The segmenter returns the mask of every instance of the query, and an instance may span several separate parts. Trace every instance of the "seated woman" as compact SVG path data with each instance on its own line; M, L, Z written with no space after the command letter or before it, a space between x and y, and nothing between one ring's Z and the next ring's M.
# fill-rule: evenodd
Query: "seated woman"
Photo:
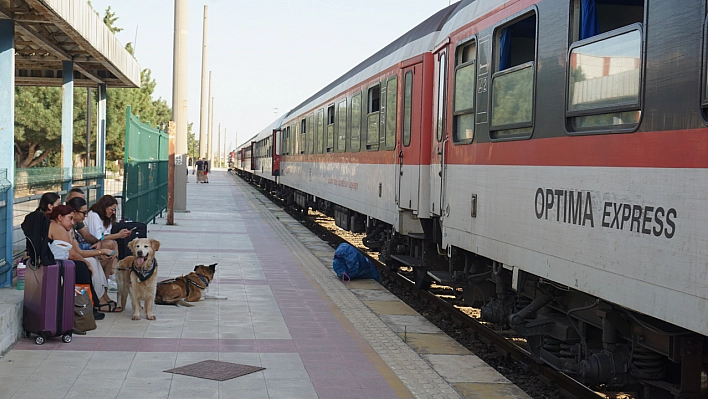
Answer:
M100 262L96 256L103 255L104 259L112 259L117 255L115 250L111 250L103 248L97 248L98 244L91 245L84 242L82 245L83 237L74 227L78 224L82 224L86 214L88 213L86 201L82 198L76 197L68 201L67 204L73 211L73 221L75 223L70 231L70 235L72 239L72 245L76 253L84 257L86 261L90 263L93 272L92 281L100 299L100 303L97 307L99 311L116 312L121 312L123 309L117 306L117 303L109 298L107 289L108 283L103 269L99 263Z
M116 308L109 305L110 299L105 290L105 275L103 275L102 270L98 265L87 260L77 251L78 246L69 233L74 223L74 212L72 208L66 205L60 205L53 207L49 218L51 222L49 228L49 247L56 260L71 260L76 264L77 276L76 281L80 284L90 284L94 300L94 309L103 305L108 304L109 310ZM111 250L105 249L97 250L82 251L85 255L89 252L94 252L90 255L111 255ZM80 281L79 276L79 270L85 269L89 271L89 282ZM94 280L104 286L96 287ZM99 296L96 288L99 288L101 295Z
M118 251L117 243L113 240L127 237L131 234L131 230L123 229L116 234L111 234L112 224L116 222L117 199L110 195L105 195L90 207L84 222L89 233L101 243L100 248L105 248ZM117 257L113 257L109 263L103 265L106 277L113 275Z
M56 262L49 248L47 235L50 223L48 217L53 207L60 204L60 196L52 192L47 192L42 195L40 199L38 208L34 211L26 215L21 225L26 241L26 263L36 265L51 265Z

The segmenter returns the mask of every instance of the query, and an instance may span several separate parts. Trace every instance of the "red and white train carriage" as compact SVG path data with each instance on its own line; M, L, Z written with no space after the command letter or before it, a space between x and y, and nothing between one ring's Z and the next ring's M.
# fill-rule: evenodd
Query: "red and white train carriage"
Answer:
M509 324L526 337L536 358L594 385L636 390L645 397L707 397L708 327L708 198L708 97L706 49L708 30L706 0L663 1L625 0L467 0L445 8L289 112L253 139L248 145L257 159L240 167L303 208L313 207L333 214L341 228L368 232L366 243L381 250L382 257L390 266L413 265L419 286L434 279L463 289L465 301L481 307L484 319Z

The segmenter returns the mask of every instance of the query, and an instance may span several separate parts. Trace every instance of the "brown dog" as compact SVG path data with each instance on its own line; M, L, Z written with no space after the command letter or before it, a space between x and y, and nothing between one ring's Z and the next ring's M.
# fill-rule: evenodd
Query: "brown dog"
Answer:
M146 313L146 318L151 321L156 319L152 311L157 281L157 262L155 258L155 253L159 250L160 242L154 239L140 238L136 238L127 245L134 255L128 256L119 262L116 274L118 289L117 299L121 307L125 308L128 294L130 295L133 311L132 320L139 320L140 316L141 306L140 302L143 301Z
M206 289L213 278L217 263L208 266L202 265L195 266L194 271L186 275L178 277L173 279L162 281L157 284L155 299L156 304L192 306L189 302L198 302L202 297L202 292Z

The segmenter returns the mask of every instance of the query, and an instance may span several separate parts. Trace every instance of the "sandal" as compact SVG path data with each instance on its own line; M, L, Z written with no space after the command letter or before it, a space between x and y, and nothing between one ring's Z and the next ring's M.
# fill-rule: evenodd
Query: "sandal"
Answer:
M102 304L97 305L99 306L95 306L95 309L102 312L112 312L119 313L123 311L123 309L117 305L118 304L114 301L112 300ZM107 310L106 310L102 308L107 307Z

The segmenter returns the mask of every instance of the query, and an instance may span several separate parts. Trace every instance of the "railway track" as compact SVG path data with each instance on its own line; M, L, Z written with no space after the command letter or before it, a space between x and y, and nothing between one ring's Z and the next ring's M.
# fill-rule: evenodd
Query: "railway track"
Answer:
M565 374L557 371L548 365L536 363L530 353L506 336L501 334L472 317L438 294L417 288L413 281L400 273L391 270L379 261L375 255L363 247L360 235L345 232L335 226L332 218L318 212L306 214L299 210L287 206L284 201L258 188L272 201L281 207L334 248L342 242L347 242L357 247L376 264L382 277L383 285L456 340L486 361L531 396L540 399L562 398L573 399L603 399L607 398L632 399L631 395L606 395L597 393ZM495 352L497 361L489 362L479 351L480 346ZM542 384L545 389L539 388L538 384L529 383L529 375ZM419 304L411 303L411 298L416 298ZM451 323L457 334L451 334ZM450 321L441 326L440 320ZM460 340L459 335L464 335L466 339ZM401 292L405 292L405 298L401 298ZM477 343L470 346L470 340ZM429 317L433 313L437 317ZM420 303L425 304L422 309Z

